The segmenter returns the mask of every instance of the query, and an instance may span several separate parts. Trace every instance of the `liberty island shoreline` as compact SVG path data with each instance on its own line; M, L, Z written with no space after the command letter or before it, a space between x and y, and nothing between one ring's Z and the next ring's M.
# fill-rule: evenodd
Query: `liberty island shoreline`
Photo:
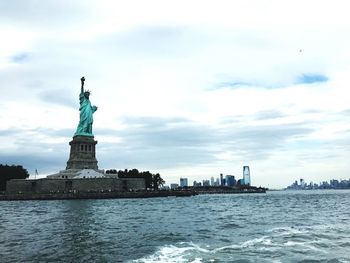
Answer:
M167 197L187 197L206 194L265 194L268 189L259 187L232 188L228 187L189 187L185 189L169 190L148 191L147 190L129 191L85 191L81 192L77 191L69 191L45 193L40 193L30 192L24 193L0 194L0 201L46 200L65 200L88 199L122 199L144 198Z

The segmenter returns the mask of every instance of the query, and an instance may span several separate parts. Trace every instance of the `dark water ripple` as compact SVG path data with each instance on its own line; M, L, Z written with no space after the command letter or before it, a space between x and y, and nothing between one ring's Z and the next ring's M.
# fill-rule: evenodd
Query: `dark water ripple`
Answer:
M0 202L0 262L350 262L350 191L275 192L258 195L204 195L191 198L162 198L139 200L92 200Z

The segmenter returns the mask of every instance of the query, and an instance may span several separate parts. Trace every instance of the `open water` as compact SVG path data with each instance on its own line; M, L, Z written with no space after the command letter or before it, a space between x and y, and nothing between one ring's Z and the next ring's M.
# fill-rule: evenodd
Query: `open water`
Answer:
M334 190L332 191L293 191L269 192L265 194L229 195L202 195L189 198L123 199L107 200L28 201L0 202L0 262L333 262L350 262L350 190Z

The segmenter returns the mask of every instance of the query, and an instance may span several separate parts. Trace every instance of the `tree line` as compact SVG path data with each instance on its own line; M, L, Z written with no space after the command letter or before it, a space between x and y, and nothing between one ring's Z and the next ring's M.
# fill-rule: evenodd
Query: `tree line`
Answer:
M106 174L117 174L118 178L144 178L145 180L145 184L147 189L151 189L158 190L160 186L162 186L165 182L161 177L159 173L153 174L149 171L145 171L141 172L136 169L128 170L129 169L121 170L117 171L116 169L109 169L111 170L106 170Z
M5 191L6 189L6 183L8 180L15 179L25 179L29 177L29 174L27 170L22 167L24 166L18 165L4 165L0 164L0 191Z

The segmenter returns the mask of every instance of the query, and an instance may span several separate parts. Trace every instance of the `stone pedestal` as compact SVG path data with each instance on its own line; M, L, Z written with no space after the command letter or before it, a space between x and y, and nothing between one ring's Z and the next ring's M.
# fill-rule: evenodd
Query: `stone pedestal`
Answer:
M82 136L78 135L73 137L73 140L69 143L71 147L69 160L67 161L67 165L66 170L74 170L89 169L98 170L96 155L96 147L97 141L95 141L93 136Z

